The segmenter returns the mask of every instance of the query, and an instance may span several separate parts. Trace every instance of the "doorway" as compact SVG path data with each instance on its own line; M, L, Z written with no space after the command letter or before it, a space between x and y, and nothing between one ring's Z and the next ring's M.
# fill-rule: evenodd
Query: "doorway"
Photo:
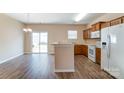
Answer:
M46 32L33 32L32 35L32 52L35 53L48 53L48 33Z

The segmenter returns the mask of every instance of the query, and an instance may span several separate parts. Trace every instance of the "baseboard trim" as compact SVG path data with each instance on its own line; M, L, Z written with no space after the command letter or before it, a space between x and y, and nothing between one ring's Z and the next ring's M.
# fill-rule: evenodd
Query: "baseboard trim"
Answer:
M34 54L31 52L24 52L24 54Z
M73 69L55 69L54 73L55 72L75 72L75 70Z
M20 56L24 54L25 53L21 53L15 56L13 56L4 60L3 59L0 63L1 64L8 61Z
M56 54L54 52L50 52L47 54L54 55Z
M47 54L54 55L54 53L48 53L50 52L46 53L38 53L28 52L24 52L24 54Z

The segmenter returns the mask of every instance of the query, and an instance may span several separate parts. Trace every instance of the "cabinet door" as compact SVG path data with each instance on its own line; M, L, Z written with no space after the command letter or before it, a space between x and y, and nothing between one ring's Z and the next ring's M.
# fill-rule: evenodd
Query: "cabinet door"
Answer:
M101 25L106 22L99 22L97 23L92 25L92 32L99 31L101 30Z
M83 33L83 39L86 39L86 30L84 30Z
M109 21L101 24L101 29L105 28L110 26L110 22Z
M88 55L88 46L84 45L75 45L74 50L74 54L77 55L83 55L87 57Z
M96 26L94 25L92 25L92 32L96 31Z
M88 30L84 30L86 31L83 31L83 38L86 39L88 38Z
M97 64L101 64L101 49L100 48L96 48L96 62Z
M85 46L84 56L85 55L87 58L88 56L88 46Z
M101 29L101 24L99 23L95 23L97 24L93 24L92 27L92 32L96 31Z
M90 35L91 29L86 29L88 30L84 30L83 33L83 38L85 39L89 39L90 37Z
M122 23L124 23L124 15L122 18Z
M115 19L111 21L110 22L111 27L112 26L117 25L122 23L122 18L118 18L116 19Z
M74 50L74 54L76 55L80 55L81 53L81 46L79 45L75 45Z
M88 46L86 45L82 45L82 52L83 50L82 54L87 57L88 57Z
M96 30L97 31L101 29L101 23L97 23L95 26Z

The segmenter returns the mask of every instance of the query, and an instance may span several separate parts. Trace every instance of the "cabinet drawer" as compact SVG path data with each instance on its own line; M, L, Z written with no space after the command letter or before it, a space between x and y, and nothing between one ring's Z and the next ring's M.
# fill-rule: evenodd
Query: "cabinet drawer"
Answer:
M123 23L122 22L122 18L116 18L118 19L113 19L115 20L110 21L110 25L113 26L119 24Z

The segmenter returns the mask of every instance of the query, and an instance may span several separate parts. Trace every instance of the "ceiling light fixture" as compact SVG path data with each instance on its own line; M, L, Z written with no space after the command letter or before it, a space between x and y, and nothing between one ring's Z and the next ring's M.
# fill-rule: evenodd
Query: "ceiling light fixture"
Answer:
M23 31L26 32L32 32L32 29L30 28L26 25L26 28L23 28ZM27 23L31 22L29 20L30 16L28 12L27 17Z
M78 22L88 14L86 13L80 13L76 16L75 21Z

